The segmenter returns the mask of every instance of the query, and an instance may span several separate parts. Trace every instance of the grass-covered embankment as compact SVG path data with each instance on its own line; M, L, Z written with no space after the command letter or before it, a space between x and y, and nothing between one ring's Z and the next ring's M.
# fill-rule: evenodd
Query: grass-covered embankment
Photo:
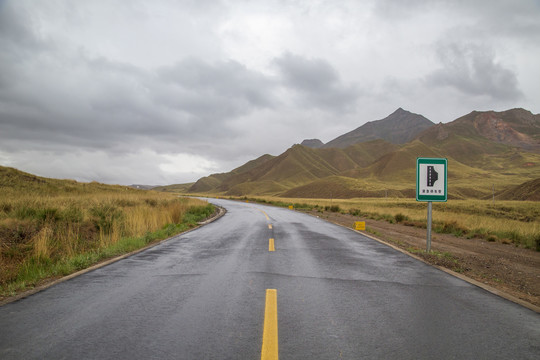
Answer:
M20 191L13 187L4 192L4 196L0 200L0 297L10 296L17 292L37 285L43 280L67 275L90 266L105 259L133 251L156 241L164 239L196 226L198 222L212 215L215 210L214 206L197 199L180 198L175 195L102 185L93 187L89 184L71 184L67 190L62 186L51 189L40 189L34 192Z

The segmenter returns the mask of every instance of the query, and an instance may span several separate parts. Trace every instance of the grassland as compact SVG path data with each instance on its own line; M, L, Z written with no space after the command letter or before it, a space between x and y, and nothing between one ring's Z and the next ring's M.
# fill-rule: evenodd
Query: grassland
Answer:
M488 241L497 241L540 251L540 207L537 202L529 201L503 201L471 200L454 200L444 203L434 203L433 210L433 232L450 233L458 236L471 238L476 237L484 238ZM406 225L426 228L427 219L427 204L422 202L417 202L413 199L393 198L315 199L269 197L248 198L251 201L283 206L293 205L296 209L317 209L321 211L328 211L348 213L356 216L379 220L383 219L391 223L402 223Z
M155 241L166 238L195 226L197 222L210 216L215 210L213 206L196 199L181 198L173 194L136 190L120 186L112 186L94 183L86 184L69 181L41 178L11 169L1 168L0 175L2 179L0 205L0 297L9 296L18 291L37 285L44 279L59 277L78 271L104 259L132 251Z

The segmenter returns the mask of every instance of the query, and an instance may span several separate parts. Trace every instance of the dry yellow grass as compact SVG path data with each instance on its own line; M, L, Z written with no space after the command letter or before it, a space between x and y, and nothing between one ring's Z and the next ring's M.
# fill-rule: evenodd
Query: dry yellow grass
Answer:
M49 194L38 194L26 195L16 191L0 199L0 285L6 284L18 277L21 267L30 262L53 262L73 257L81 253L96 251L109 247L126 238L138 238L157 231L168 225L181 224L187 212L196 207L203 207L208 204L200 200L189 198L180 198L175 194L132 190L112 192L108 191L98 191L80 194L63 193L53 196Z
M49 249L49 245L51 242L54 234L53 230L49 224L45 224L33 239L33 245L34 255L39 258L42 257L49 257L50 253Z

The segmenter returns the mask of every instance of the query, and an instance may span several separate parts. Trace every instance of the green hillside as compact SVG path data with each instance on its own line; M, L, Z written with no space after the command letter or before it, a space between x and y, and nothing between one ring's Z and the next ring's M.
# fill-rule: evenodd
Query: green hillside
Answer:
M365 142L355 144L344 149L343 150L350 158L354 160L357 165L361 167L364 167L369 165L383 156L388 153L398 150L401 146L393 144L381 139Z
M260 181L250 182L245 182L232 186L224 195L231 196L242 196L247 194L252 195L277 195L282 193L288 189L285 186L277 182L269 180L264 180Z
M196 193L214 193L221 186L223 182L234 176L247 172L274 158L272 155L266 154L254 160L252 160L228 173L213 174L209 176L201 178L187 189L187 192Z
M317 179L339 173L339 170L321 157L316 149L309 148L299 145L295 145L282 154L272 159L249 171L232 176L222 183L218 189L221 191L227 191L239 184L247 182L268 181L272 181L277 182L286 187L288 187L304 184Z
M399 147L382 140L376 140L355 145L345 149L316 149L298 145L292 147L282 154L263 162L247 171L231 173L217 185L215 185L212 191L230 195L265 194L275 195L286 190L309 183L316 180L356 169L371 163L379 157ZM204 178L199 181L207 183L208 179ZM191 189L195 192L195 186Z
M330 198L339 199L367 197L414 197L415 185L398 189L398 186L391 188L386 183L374 181L370 179L358 179L342 176L331 176L311 182L311 183L291 189L281 194L282 197L293 198Z
M193 183L186 183L184 184L178 184L163 186L157 186L152 188L151 190L164 192L181 193L185 193L195 184Z
M540 178L536 178L538 179L531 180L517 186L511 187L496 194L497 199L502 200L521 200L536 201L540 201Z
M124 186L116 185L108 185L95 182L87 183L83 183L72 180L64 180L41 177L18 170L13 168L0 166L0 193L5 196L12 194L47 194L51 196L59 194L81 194L99 192L117 192L120 190L124 192L139 192L139 190Z
M222 182L230 176L230 174L226 174L213 174L209 176L201 178L190 187L188 188L188 192L197 193L212 192L220 186Z

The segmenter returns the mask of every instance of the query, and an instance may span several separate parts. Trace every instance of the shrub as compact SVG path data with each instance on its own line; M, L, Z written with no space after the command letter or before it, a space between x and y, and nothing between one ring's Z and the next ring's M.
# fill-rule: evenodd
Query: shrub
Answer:
M144 200L146 204L152 207L158 206L156 205L158 204L157 200L153 199L146 199Z
M37 211L37 210L31 207L25 206L23 204L23 206L17 209L15 213L15 217L20 220L29 219L35 218Z
M125 199L115 199L114 202L115 205L121 207L133 207L137 205L137 202L133 200Z
M62 220L68 223L80 223L83 221L84 217L83 213L81 209L77 207L71 206L61 211L60 216Z
M395 221L394 216L393 216L389 214L381 214L383 215L378 215L376 218L376 220L384 220L392 224L396 222Z
M461 236L467 233L467 230L459 226L457 222L455 221L452 221L448 222L443 222L442 224L438 224L434 226L434 230L439 233L443 233L452 234L456 236Z
M60 218L60 214L57 208L45 208L37 210L35 216L38 220L39 220L43 222L56 222L61 219Z
M394 218L396 222L396 223L400 223L404 221L404 220L408 220L407 216L404 215L400 213L399 213L395 215Z
M90 209L90 214L94 217L93 219L94 223L98 229L102 232L106 234L110 233L114 223L122 218L123 212L115 206L110 204L101 204Z
M6 202L4 203L0 203L0 212L8 213L12 211L13 207L11 203Z
M296 209L306 209L311 210L312 208L312 206L306 203L294 203L293 206Z
M348 213L351 215L355 216L359 216L361 215L361 211L358 209L352 208L350 209L349 209Z
M211 204L204 206L195 206L190 208L183 217L183 221L187 224L194 225L198 222L203 220L211 216L215 212L215 207Z
M339 205L333 205L329 207L329 211L334 212L340 212L340 208Z
M35 221L29 220L23 220L11 219L11 220L4 222L0 225L0 248L4 253L12 246L19 245L24 246L34 235L38 233L40 229L39 225Z

